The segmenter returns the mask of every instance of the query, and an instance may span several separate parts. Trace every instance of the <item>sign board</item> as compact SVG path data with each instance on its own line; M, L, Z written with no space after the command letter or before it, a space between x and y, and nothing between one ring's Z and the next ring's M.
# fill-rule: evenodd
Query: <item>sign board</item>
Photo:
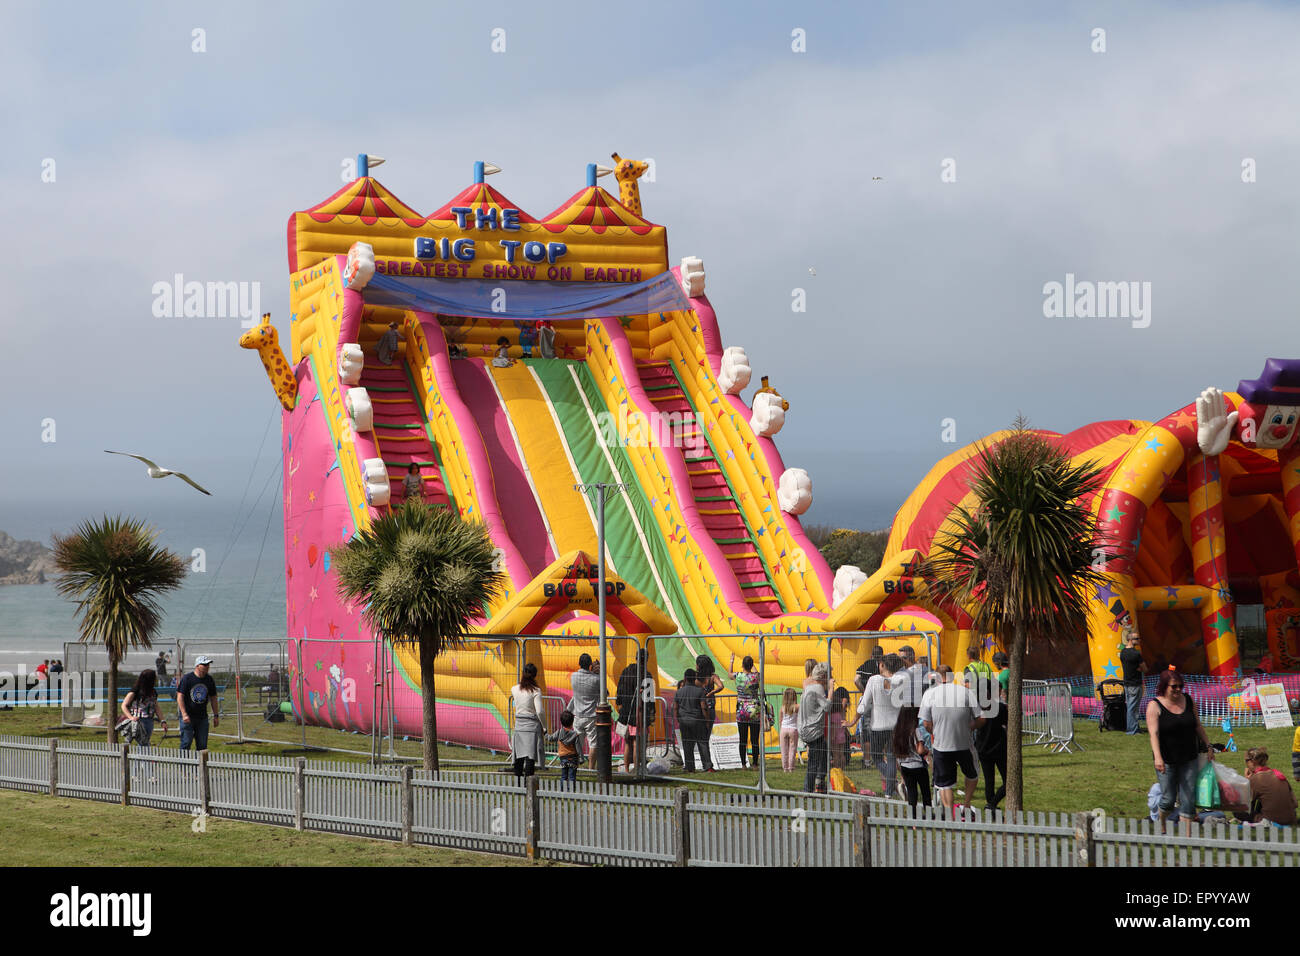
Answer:
M733 722L715 724L709 741L711 758L713 762L713 766L718 769L738 769L742 767L739 750L739 734L738 725Z
M715 724L709 740L710 758L715 769L737 769L741 767L739 748L739 733L737 723ZM676 732L677 744L680 752L686 754L680 728Z
M1288 702L1285 685L1279 683L1257 685L1256 690L1265 727L1269 729L1289 728L1294 724Z

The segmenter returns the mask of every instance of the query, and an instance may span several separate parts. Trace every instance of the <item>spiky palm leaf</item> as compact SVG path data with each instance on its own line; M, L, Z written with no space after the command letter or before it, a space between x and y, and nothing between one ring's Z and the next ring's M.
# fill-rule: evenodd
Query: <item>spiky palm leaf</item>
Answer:
M138 519L105 516L101 521L86 520L69 535L53 537L53 558L60 575L56 583L57 591L76 602L81 642L105 644L109 659L107 731L109 742L117 742L117 668L130 647L150 648L163 620L157 596L181 586L187 567L182 557L156 544L157 532Z
M968 484L978 503L972 511L958 506L933 541L928 558L918 569L934 599L960 605L970 616L976 634L994 633L1010 651L1010 675L1008 691L1008 742L1007 809L1012 812L1023 807L1023 775L1020 745L1022 714L1021 687L1024 655L1028 639L1078 639L1086 633L1091 590L1105 581L1103 556L1111 551L1111 543L1099 533L1087 499L1101 487L1101 474L1093 463L1075 465L1067 452L1018 418L1011 433L997 443L982 447L973 464Z
M330 550L338 581L338 592L347 600L365 605L363 616L373 630L391 642L417 646L420 660L424 717L424 760L426 769L437 771L435 659L444 649L459 645L468 637L472 620L481 616L502 587L503 575L494 569L494 548L484 525L463 519L452 510L411 501L374 521L370 530L358 533L346 544Z

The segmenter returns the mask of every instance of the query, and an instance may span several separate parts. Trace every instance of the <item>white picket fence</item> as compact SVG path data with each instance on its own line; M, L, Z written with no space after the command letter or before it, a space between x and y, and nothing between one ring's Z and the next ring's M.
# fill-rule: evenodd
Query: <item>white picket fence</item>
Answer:
M1295 829L1194 826L1192 836L1160 832L1148 821L1096 818L1089 814L972 814L962 820L940 819L930 807L914 818L904 803L841 795L721 793L649 786L581 782L565 787L558 779L531 777L522 783L503 773L444 771L435 777L407 766L374 767L300 758L123 747L96 742L0 736L0 788L46 793L312 830L585 864L695 866L1269 866L1300 866L1300 840Z

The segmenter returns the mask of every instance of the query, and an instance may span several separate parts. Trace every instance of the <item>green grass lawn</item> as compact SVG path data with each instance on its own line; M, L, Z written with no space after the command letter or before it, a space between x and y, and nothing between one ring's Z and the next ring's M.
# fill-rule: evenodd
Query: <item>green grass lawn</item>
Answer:
M291 829L209 817L203 833L192 832L192 818L183 814L76 799L0 790L0 845L4 845L7 866L193 866L196 860L207 866L491 866L546 865L517 858L422 846L405 847L389 842L318 833L300 833Z

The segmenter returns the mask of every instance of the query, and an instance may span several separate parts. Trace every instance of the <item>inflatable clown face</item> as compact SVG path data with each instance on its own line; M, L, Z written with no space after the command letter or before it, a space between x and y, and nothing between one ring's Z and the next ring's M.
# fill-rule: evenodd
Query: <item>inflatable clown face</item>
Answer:
M1267 449L1281 449L1289 446L1295 437L1297 422L1300 417L1300 406L1268 405L1261 411L1250 410L1255 414L1242 415L1242 430L1245 434L1251 426L1246 423L1253 423L1255 442L1256 447Z
M1239 409L1238 429L1242 443L1263 449L1278 450L1292 446L1297 434L1297 426L1300 421L1300 361L1269 358L1259 379L1240 381L1238 390L1244 400Z

